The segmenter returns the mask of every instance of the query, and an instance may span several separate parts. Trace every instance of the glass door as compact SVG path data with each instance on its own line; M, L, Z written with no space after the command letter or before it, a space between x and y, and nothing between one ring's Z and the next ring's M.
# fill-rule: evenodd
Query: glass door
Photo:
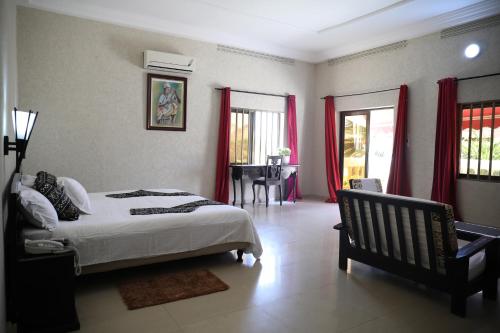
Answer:
M369 112L363 112L343 112L341 120L341 175L343 188L349 188L349 179L367 178L367 173L368 156L367 153L369 128L368 130L369 116Z
M377 178L381 179L382 185L385 190L388 178L392 155L394 128L394 110L390 108L379 109L358 111L341 112L340 155L340 163L343 188L349 188L349 179L370 178Z

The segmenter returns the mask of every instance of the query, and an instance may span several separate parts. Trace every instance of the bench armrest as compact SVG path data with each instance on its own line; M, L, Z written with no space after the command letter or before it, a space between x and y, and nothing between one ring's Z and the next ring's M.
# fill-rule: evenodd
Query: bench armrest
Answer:
M459 249L454 259L456 260L460 260L465 258L469 258L475 254L483 250L488 246L494 242L497 241L495 240L497 239L489 237L483 236L466 245Z
M481 235L477 235L477 234L462 230L456 229L457 238L461 240L465 240L471 242L481 237Z
M340 223L336 225L333 227L333 229L338 230L344 230L344 227L342 223Z

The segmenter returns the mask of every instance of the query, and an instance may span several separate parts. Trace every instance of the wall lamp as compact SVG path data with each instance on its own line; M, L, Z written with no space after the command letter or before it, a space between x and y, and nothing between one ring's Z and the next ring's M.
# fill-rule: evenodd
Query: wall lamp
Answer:
M9 142L9 137L4 135L4 155L8 155L10 151L16 151L16 172L20 172L21 163L25 156L26 149L34 126L37 118L38 112L28 111L22 111L15 108L12 112L13 125L15 132L15 142Z

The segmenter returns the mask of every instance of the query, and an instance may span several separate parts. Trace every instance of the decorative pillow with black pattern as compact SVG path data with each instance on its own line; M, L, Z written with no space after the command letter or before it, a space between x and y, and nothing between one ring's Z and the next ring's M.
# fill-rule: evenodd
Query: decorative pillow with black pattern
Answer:
M57 178L54 176L44 171L37 172L37 177L34 185L35 189L45 196L51 203L54 207L60 220L67 220L71 221L78 220L79 216L79 210L72 202L68 196L64 193L62 188L57 188Z
M57 186L57 177L45 171L39 171L36 175L35 183L35 187L37 181L40 183L47 183L54 186Z

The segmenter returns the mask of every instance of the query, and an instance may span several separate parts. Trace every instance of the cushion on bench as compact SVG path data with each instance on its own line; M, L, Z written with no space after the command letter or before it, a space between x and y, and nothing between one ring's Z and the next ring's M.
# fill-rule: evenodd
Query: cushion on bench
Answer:
M382 183L381 185L381 180L377 178L363 178L359 179L352 179L350 180L350 184L352 189L364 190L376 192L383 192Z

